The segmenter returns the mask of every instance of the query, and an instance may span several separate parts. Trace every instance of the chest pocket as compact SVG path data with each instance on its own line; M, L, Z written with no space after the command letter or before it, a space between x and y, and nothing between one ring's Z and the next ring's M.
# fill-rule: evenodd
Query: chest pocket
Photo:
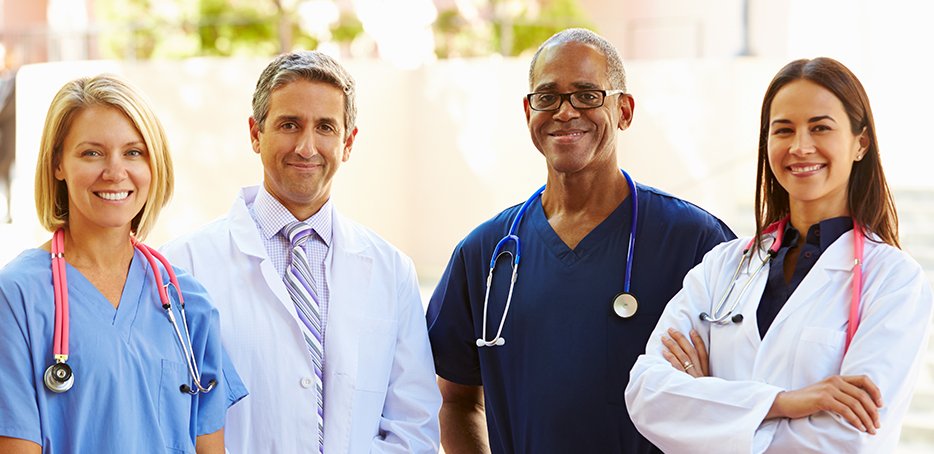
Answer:
M363 338L358 339L357 348L358 361L357 366L356 389L362 391L385 392L387 389L395 353L398 325L397 321L389 319L380 319L365 317L358 317L357 321L359 328L359 332L364 334Z
M193 398L188 394L180 391L180 385L190 382L186 365L163 359L159 384L158 408L159 424L164 440L166 448L174 452L195 454L195 449L192 442L193 423L192 414L192 404Z
M792 388L796 389L813 384L830 376L839 374L842 361L846 335L844 331L820 327L807 327L802 330L796 349L794 359L794 371L792 379Z

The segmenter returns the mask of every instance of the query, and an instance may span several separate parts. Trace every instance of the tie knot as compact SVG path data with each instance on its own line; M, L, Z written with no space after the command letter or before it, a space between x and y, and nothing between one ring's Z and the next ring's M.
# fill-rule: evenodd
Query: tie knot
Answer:
M301 246L307 241L313 231L311 227L303 222L296 221L289 224L286 228L286 233L293 248Z

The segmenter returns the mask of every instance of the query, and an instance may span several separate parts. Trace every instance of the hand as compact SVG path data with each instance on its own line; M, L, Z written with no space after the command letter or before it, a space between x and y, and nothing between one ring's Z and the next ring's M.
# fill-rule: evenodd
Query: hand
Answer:
M668 331L668 336L662 336L662 343L667 348L662 350L662 356L672 364L672 366L689 374L695 378L705 376L709 376L708 354L703 340L697 332L692 329L690 333L691 340L688 340L682 333L670 327Z
M833 412L843 417L852 425L861 431L875 434L880 425L879 410L883 405L880 389L865 375L855 376L844 376L836 375L823 380L815 384L798 390L782 392L777 395L766 418L784 417L794 419L806 417L821 411Z

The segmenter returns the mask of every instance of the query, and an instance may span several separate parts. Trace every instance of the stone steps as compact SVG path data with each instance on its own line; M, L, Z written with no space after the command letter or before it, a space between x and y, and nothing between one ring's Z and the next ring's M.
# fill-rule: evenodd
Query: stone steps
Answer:
M925 270L933 287L934 285L934 190L896 190L894 194L899 215L900 232L903 248L913 256ZM925 356L924 363L918 383L914 391L913 399L903 424L901 440L897 454L917 454L934 452L934 335L928 341L928 352Z

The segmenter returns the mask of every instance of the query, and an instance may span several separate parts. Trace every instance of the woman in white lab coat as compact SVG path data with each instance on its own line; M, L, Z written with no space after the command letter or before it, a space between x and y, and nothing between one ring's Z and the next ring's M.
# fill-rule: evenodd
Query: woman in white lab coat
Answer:
M872 113L863 86L847 68L830 58L794 61L780 70L769 86L762 105L758 159L755 239L740 239L717 246L685 277L683 289L671 300L634 368L625 394L629 412L641 433L666 452L891 452L895 447L926 348L934 298L921 267L899 248L896 211L880 163Z

